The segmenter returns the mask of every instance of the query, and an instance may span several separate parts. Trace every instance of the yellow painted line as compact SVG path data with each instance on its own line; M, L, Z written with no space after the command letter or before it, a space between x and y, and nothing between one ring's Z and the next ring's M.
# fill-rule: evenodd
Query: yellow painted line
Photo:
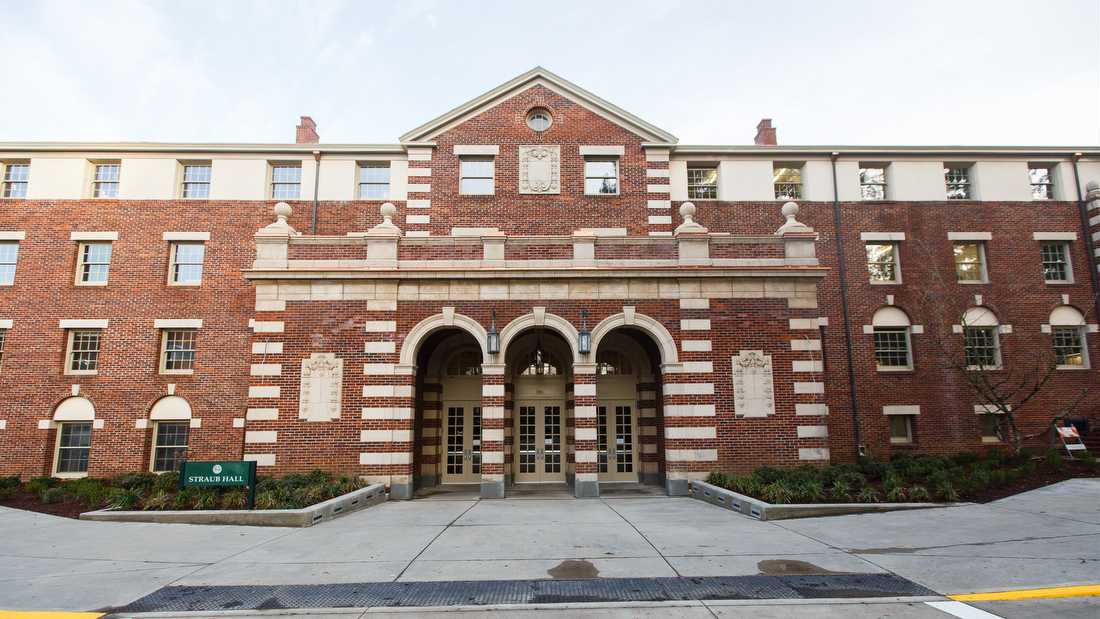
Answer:
M22 611L4 610L0 609L0 619L93 619L104 616L104 613L92 612L41 611Z
M1100 596L1100 584L1013 590L1008 591L950 595L946 597L958 601L1003 601L1037 599L1065 598L1070 597L1089 597Z

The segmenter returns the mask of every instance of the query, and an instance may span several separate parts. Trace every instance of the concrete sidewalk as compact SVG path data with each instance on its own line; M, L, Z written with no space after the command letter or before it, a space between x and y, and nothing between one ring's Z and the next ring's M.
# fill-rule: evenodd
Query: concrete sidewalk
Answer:
M670 576L722 576L832 572L895 573L943 594L1100 582L1100 480L1075 480L989 504L919 511L760 523L693 499L663 497L538 500L430 500L391 502L309 529L294 529L86 522L0 508L0 608L84 610L120 606L168 585L322 584L329 583Z

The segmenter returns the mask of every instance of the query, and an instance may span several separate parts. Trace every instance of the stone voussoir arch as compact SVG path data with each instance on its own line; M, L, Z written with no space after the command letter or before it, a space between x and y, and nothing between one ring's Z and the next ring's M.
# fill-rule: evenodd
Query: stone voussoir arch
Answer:
M399 358L401 365L412 366L416 364L416 357L421 344L432 332L447 328L457 328L470 334L477 341L484 363L490 362L486 347L487 332L479 322L468 316L454 312L452 308L444 308L443 312L428 317L416 324L405 336L402 342Z
M523 332L529 329L539 327L549 328L563 337L567 343L573 357L572 364L582 363L577 347L578 331L570 322L561 316L543 311L524 314L512 320L500 331L500 351L499 358L504 359L510 343Z
M639 329L652 337L660 352L662 366L672 366L679 363L676 343L671 334L659 321L646 315L634 312L629 316L623 312L608 316L598 323L592 330L592 342L591 346L592 354L596 353L603 338L615 329L622 327L630 327Z

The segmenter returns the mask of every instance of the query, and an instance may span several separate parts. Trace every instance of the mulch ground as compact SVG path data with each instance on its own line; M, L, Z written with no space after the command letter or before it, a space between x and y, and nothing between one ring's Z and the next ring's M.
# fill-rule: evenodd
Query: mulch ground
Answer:
M36 495L20 491L10 498L0 499L0 505L7 507L43 513L76 519L82 513L91 510L80 502L69 500L48 504L41 503Z
M985 503L1073 478L1089 478L1100 477L1097 472L1078 462L1066 462L1065 468L1061 471L1050 471L1040 467L1030 475L1019 479L1017 481L966 496L962 500L978 503Z

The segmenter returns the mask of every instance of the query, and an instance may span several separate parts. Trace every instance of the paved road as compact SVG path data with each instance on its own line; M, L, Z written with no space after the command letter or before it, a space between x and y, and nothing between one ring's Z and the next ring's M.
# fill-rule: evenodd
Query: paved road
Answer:
M870 573L890 571L943 594L1100 582L1100 480L1074 480L987 505L767 523L754 521L693 499L656 497L579 500L512 499L491 501L435 499L388 503L307 529L84 522L0 508L0 609L92 609L122 605L166 585L301 584L387 581L666 576L700 576L798 573L803 570ZM925 605L901 604L896 611L876 604L869 611L903 616L945 616ZM997 604L994 611L1007 616L1042 616L1035 606ZM804 606L794 615L810 617L846 616ZM721 614L711 609L683 607L683 611ZM1082 616L1097 615L1086 600ZM1073 601L1061 605L1076 614Z

